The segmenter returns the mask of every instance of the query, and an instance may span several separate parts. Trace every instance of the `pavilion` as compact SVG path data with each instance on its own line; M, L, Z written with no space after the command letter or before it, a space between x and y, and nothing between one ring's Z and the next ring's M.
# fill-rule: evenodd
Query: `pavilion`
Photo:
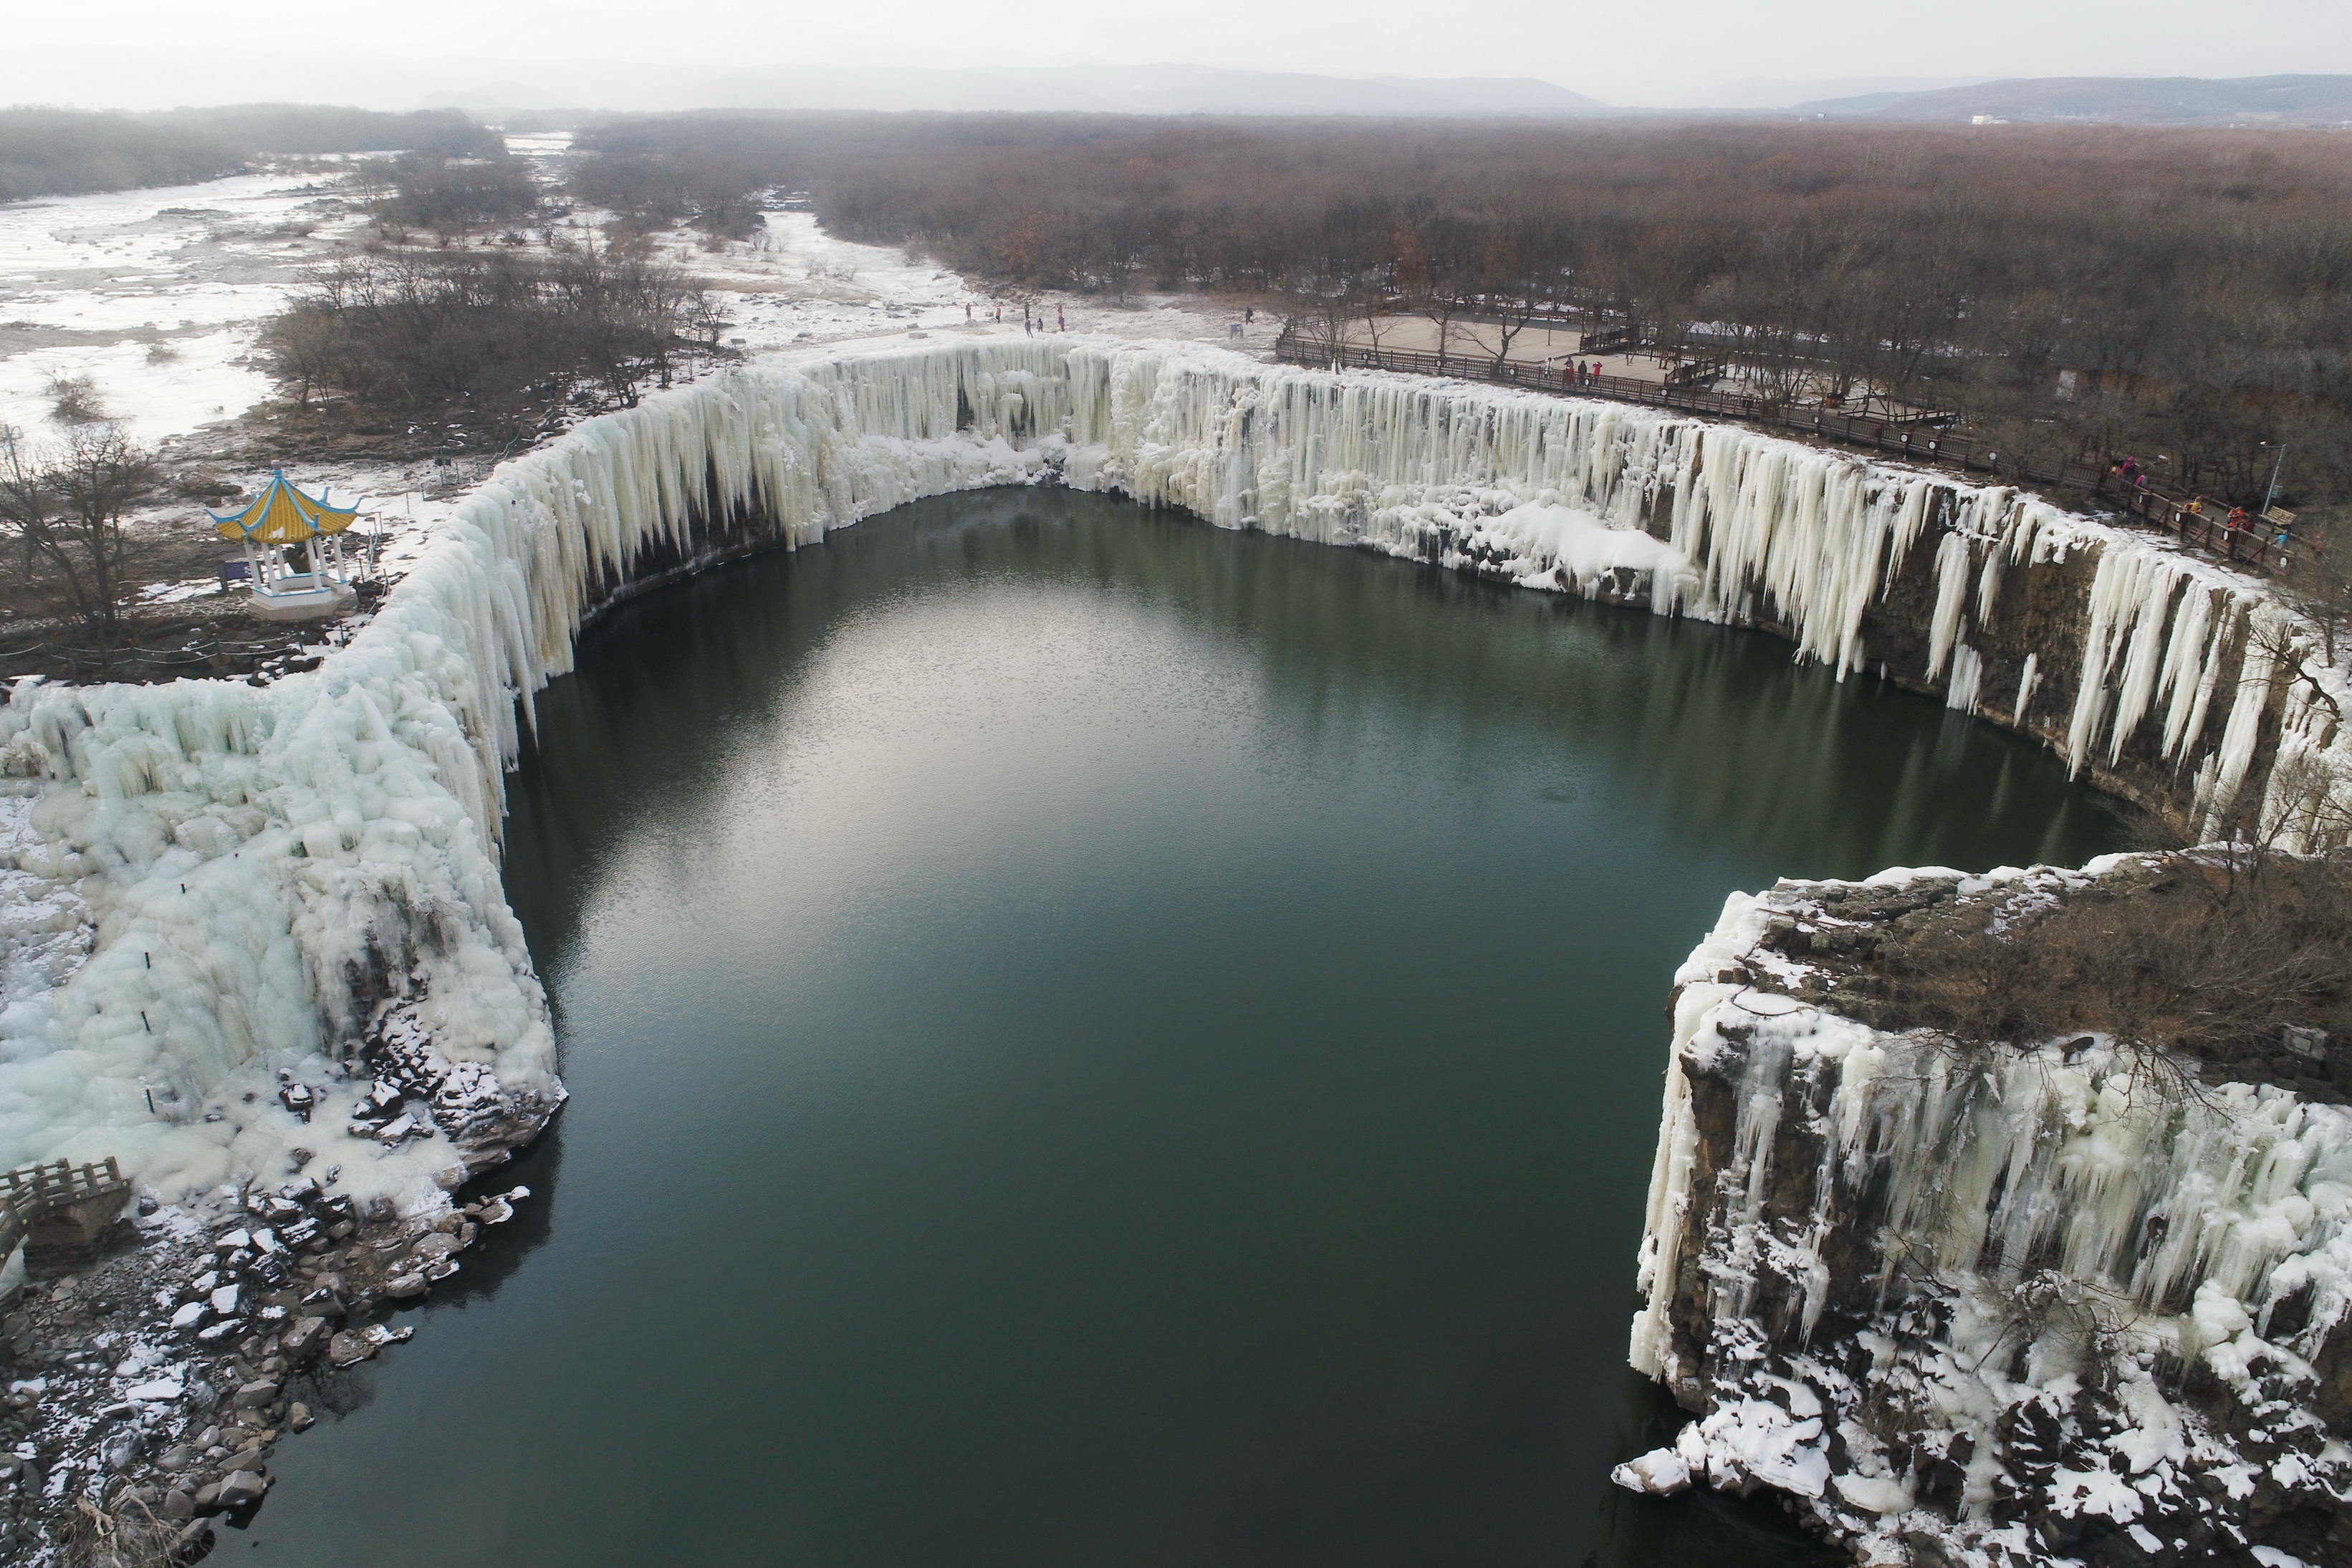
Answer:
M270 619L297 620L333 613L356 601L346 573L341 536L357 518L360 502L339 507L327 502L325 487L316 498L298 489L275 469L270 481L255 501L234 514L209 513L221 537L244 544L250 578L254 612Z

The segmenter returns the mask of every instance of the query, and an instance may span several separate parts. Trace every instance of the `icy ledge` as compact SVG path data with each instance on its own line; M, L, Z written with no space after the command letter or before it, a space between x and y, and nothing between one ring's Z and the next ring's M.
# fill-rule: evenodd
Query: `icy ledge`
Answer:
M2179 818L2216 817L2264 778L2272 734L2309 758L2275 806L2300 823L2341 776L2344 740L2321 681L2252 632L2286 623L2251 583L2004 489L1979 489L1650 411L1400 377L1279 370L1194 345L1000 342L765 367L719 377L590 423L499 470L456 515L370 624L316 670L261 688L216 681L67 690L20 684L0 713L0 771L18 782L0 815L0 1163L112 1155L163 1195L253 1179L272 1186L310 1149L354 1197L430 1206L469 1162L452 1136L391 1138L367 1125L352 1053L393 1013L416 1022L471 1098L455 1117L488 1160L540 1124L562 1098L544 997L497 874L504 779L536 690L568 668L583 619L640 581L753 547L795 548L890 507L950 491L1054 477L1241 527L1373 549L1537 588L1612 597L1670 613L1773 625L1842 674L1876 668L2062 745L2076 764L2164 794ZM306 1124L278 1104L281 1074L312 1090L318 1110Z
M1630 1360L1696 1415L1675 1443L1618 1468L1620 1485L1663 1496L1698 1483L1744 1494L1763 1488L1869 1563L2339 1563L2352 1542L2352 1454L2341 1440L2352 1403L2352 1113L2265 1083L2207 1082L2096 1036L1972 1053L1924 1031L1887 1033L1842 1014L1823 975L1884 941L1936 941L1937 930L1985 929L2116 875L2161 878L2166 858L2117 856L2071 871L1890 871L1862 883L1783 883L1762 895L1737 894L1678 976L1663 1120L1650 1192Z

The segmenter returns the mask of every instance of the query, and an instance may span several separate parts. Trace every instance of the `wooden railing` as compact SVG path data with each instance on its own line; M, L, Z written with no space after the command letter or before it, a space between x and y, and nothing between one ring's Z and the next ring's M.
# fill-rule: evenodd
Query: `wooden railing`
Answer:
M2232 562L2277 577L2292 575L2296 557L2292 542L2279 544L2277 528L2256 516L2245 518L2246 526L2231 528L2227 513L2200 508L2153 489L2129 486L2122 491L2124 509L2131 515L2176 535L2186 544L2201 548Z
M1956 415L1929 410L1899 415L1851 413L1679 384L1607 375L1576 377L1571 368L1474 354L1432 352L1332 342L1285 329L1273 348L1280 361L1315 368L1362 368L1483 381L1568 395L1591 396L1726 418L1902 457L1913 463L1952 467L2003 482L2032 485L2050 490L2073 489L2116 502L2130 514L2241 566L2273 576L2291 575L2296 557L2293 545L2279 546L2257 518L2252 528L2229 529L2224 516L2191 511L2191 503L2153 488L2121 486L2105 465L2063 459L2053 467L1997 461L1997 453L1975 438L1942 428Z
M0 1173L0 1259L4 1259L20 1245L34 1223L59 1207L128 1191L129 1184L121 1173L117 1158L110 1155L101 1165L86 1164L78 1167L64 1160Z

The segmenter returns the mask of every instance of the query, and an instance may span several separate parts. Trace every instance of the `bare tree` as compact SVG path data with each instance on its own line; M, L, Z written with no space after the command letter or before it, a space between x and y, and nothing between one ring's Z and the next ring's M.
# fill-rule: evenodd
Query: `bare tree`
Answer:
M36 454L14 428L0 427L0 525L25 559L52 585L61 613L93 640L101 672L110 670L131 591L131 547L122 525L124 517L154 486L159 474L153 458L113 423L77 427L60 446Z
M2296 520L2299 549L2289 588L2298 606L2320 631L2325 659L2330 664L2337 664L2337 641L2352 620L2352 528L2338 523L2333 526L2315 518Z

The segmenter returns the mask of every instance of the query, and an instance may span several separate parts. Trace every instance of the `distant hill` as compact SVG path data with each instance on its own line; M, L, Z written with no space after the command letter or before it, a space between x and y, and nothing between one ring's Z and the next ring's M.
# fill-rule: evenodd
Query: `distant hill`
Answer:
M2281 76L2223 79L2187 78L2058 78L2005 80L1927 91L1877 93L1799 104L1796 112L1831 117L1963 121L1980 116L2013 121L2069 121L2189 125L2270 124L2285 125L2352 125L2352 75Z
M1931 77L1885 75L1801 78L1757 77L1711 81L1688 81L1662 89L1655 87L1644 89L1638 102L1646 110L1706 111L1789 109L1799 104L1870 96L1889 99L1911 94L1978 85L1992 78L1979 74Z

